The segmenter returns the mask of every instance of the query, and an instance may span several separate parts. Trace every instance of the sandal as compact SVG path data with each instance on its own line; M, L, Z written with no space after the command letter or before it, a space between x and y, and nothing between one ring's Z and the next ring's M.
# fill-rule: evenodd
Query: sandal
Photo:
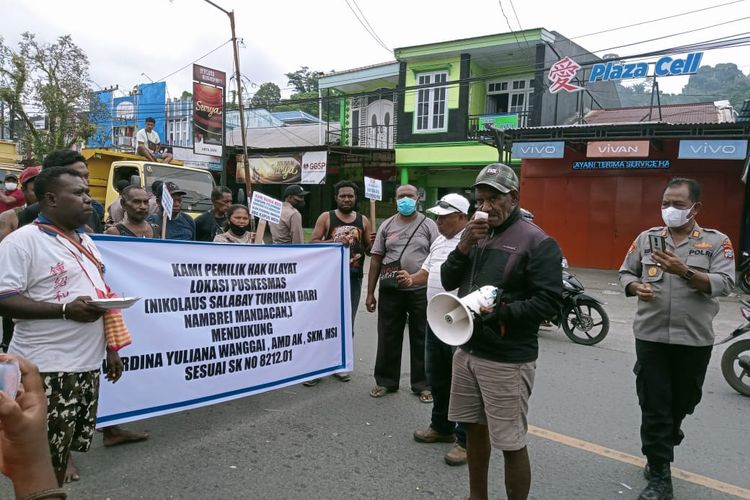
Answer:
M433 397L431 391L427 389L420 391L418 395L419 401L426 404L433 403Z
M379 386L375 386L369 393L371 397L375 398L379 398L384 396L389 393L395 392L398 390L396 389L392 389L385 387Z

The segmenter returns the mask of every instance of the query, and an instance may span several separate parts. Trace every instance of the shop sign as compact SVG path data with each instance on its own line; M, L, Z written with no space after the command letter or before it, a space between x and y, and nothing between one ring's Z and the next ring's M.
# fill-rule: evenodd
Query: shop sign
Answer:
M327 169L327 151L310 151L308 152L294 152L286 154L274 155L270 154L266 155L259 154L250 156L249 165L253 183L266 184L325 184ZM241 155L237 155L237 182L244 182L244 163Z
M573 170L598 170L621 169L669 169L671 165L671 160L631 160L620 159L616 160L579 161L573 162Z
M523 142L513 143L512 148L512 157L521 159L544 158L563 158L565 141L538 141L536 142Z
M617 62L595 63L591 69L589 82L622 80L625 79L642 78L648 76L649 66L653 63L643 62L625 63ZM655 62L653 75L659 77L685 75L694 74L698 71L703 54L701 51L688 54L685 58L673 58L669 56L662 57Z
M633 157L649 157L649 147L650 143L647 141L593 141L588 143L587 148L587 157L592 158L610 158Z
M678 158L681 159L705 159L728 160L744 160L747 155L747 140L680 140Z
M517 113L504 114L479 115L479 124L478 128L483 131L487 130L491 130L490 126L495 129L499 129L501 130L505 129L518 128L519 122Z

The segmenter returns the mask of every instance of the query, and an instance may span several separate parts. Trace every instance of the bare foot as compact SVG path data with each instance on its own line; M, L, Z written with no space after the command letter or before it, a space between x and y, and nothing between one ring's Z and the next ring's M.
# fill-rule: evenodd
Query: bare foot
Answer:
M137 442L146 440L150 435L146 432L140 432L127 430L117 426L111 426L102 428L103 434L103 443L105 447L109 447L127 443Z
M73 454L69 454L68 458L67 467L65 472L64 481L65 483L69 483L72 481L76 481L80 480L79 472L73 460L72 455Z

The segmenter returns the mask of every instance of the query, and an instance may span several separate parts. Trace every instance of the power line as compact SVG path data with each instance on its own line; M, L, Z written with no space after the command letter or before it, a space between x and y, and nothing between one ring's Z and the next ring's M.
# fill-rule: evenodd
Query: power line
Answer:
M519 18L512 0L509 0L512 10L519 28L520 31L521 29L521 34L528 48L529 42L521 25Z
M388 48L380 39L375 32L370 30L367 26L362 20L349 2L349 0L344 0L346 4L354 15L357 20L372 38L382 47L390 53L392 53L391 49Z
M375 31L375 30L368 20L367 18L357 3L356 0L352 0L353 5L354 5L361 15L362 18L367 25L370 29L371 33L376 37L380 44L390 52L391 51Z
M743 2L746 0L734 0L734 1L689 11L684 12L677 14L644 21L628 25L616 27L586 34L574 36L569 38L571 40L592 36L619 30L634 27L683 16L699 12L710 10L734 4Z
M160 82L191 66L193 64L210 55L226 45L232 42L232 39L230 39L225 42L207 53L183 66L169 74L163 77L155 82Z
M498 4L500 8L502 14L505 19L507 25L517 44L520 49L521 45L519 40L505 12L502 2L502 0L498 0Z

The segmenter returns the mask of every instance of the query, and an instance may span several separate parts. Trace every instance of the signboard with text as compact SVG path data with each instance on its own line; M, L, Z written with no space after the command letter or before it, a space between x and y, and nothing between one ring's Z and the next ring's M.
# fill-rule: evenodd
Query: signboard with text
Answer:
M616 160L578 161L573 162L573 170L599 170L622 169L669 169L671 166L671 161L666 159L658 160L633 160L620 159Z
M223 153L224 133L224 103L226 83L226 74L221 71L193 64L193 149L195 154L217 156L221 157Z
M513 143L512 148L512 157L522 159L557 158L564 158L565 141L538 141L536 142L521 142Z
M589 158L612 158L649 157L649 152L650 142L647 140L643 141L592 141L587 144L587 152L586 156Z
M365 197L371 200L382 201L382 180L372 178L364 176L365 192Z
M747 157L748 145L748 140L681 140L679 144L679 149L678 158L683 159L704 159L727 160L743 160Z
M480 115L478 129L481 130L491 130L490 126L496 129L503 129L518 128L519 124L518 113L506 113L504 114L494 114Z
M327 169L327 151L309 151L307 152L292 152L276 155L271 154L259 155L251 155L249 159L249 165L253 183L268 184L325 184ZM244 182L244 165L241 159L242 154L237 157L237 182Z
M283 202L271 197L257 191L253 191L250 207L250 212L251 216L273 223L278 223L280 219Z
M112 289L142 299L122 314L134 341L119 352L125 368L122 378L115 385L102 380L97 418L98 425L113 425L220 403L287 386L353 368L349 274L349 250L338 244L283 246L217 244L103 236L96 236L96 243L107 269L107 280Z

